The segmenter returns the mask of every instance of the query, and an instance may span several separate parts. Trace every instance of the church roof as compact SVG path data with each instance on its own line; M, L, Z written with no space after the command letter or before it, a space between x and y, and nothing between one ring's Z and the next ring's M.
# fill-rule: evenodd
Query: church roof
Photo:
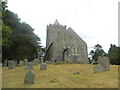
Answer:
M56 22L55 20L54 25L60 25L60 24L56 18Z

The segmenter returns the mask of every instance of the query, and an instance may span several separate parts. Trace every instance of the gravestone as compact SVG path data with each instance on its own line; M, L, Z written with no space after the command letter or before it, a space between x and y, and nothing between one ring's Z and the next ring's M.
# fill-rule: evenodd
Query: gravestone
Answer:
M13 59L13 67L15 67L15 63Z
M100 56L99 59L98 57L99 63L103 69L103 71L109 71L110 69L110 65L109 58L104 56Z
M29 62L27 66L27 69L33 69L33 62Z
M18 66L18 64L17 60L14 60L13 63L14 67L17 66Z
M94 65L94 73L98 72L102 72L103 70L103 68L99 65Z
M28 61L29 60L25 59L23 60L24 66L24 68L27 69Z
M28 71L25 76L24 83L29 84L34 84L35 77L35 73L32 71Z
M41 63L40 66L40 70L46 70L47 64L45 63Z
M28 59L24 59L23 61L24 65L27 65L28 63Z
M34 65L35 65L39 64L39 60L38 59L34 59L33 61Z
M2 65L4 64L0 63L0 67L4 66Z
M20 62L19 60L19 65L21 68L24 64L22 60Z
M9 61L8 62L8 69L13 69L14 65L12 64L14 64L13 60Z
M7 58L4 62L4 67L7 67Z

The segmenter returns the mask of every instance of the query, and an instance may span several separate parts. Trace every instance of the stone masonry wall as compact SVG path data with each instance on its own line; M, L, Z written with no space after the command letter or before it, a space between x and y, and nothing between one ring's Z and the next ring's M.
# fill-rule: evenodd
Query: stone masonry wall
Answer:
M46 48L46 52L47 50L45 57L47 58L45 59L49 61L53 61L53 62L55 61L60 62L58 61L62 62L60 61L65 62L70 62L87 64L88 62L87 46L87 45L74 31L70 28L66 30L66 26L58 25L54 25L55 24L51 25L48 25L47 28L47 35ZM50 47L51 43L53 43L52 47Z

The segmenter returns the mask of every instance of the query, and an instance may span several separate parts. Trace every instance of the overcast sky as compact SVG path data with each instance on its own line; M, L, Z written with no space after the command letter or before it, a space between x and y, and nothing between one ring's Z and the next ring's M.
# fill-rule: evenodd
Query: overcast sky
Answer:
M89 51L93 49L91 47L96 45L97 43L101 45L102 45L103 49L107 52L110 47L110 44L116 44L118 47L118 1L120 0L8 0L8 9L12 11L17 14L21 20L22 21L27 23L32 26L35 30L34 32L41 38L41 42L44 47L46 44L46 26L50 24L53 24L55 21L57 19L61 25L66 25L68 29L70 26L87 44L88 45L88 49Z

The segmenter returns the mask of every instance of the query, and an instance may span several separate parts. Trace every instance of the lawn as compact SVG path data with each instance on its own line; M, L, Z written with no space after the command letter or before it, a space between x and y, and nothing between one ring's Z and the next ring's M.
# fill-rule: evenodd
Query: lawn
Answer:
M40 65L36 65L35 64L34 69L25 69L22 67L13 67L15 68L10 70L6 67L3 67L2 70L2 87L5 88L118 88L118 66L112 65L110 66L112 70L98 73L94 73L93 70L93 65L85 64L60 64L56 65L52 64L49 64L46 70L40 70ZM34 84L24 84L24 80L26 72L28 71L30 70L34 71L36 75L35 82ZM81 74L73 75L74 71L79 71L80 73Z

